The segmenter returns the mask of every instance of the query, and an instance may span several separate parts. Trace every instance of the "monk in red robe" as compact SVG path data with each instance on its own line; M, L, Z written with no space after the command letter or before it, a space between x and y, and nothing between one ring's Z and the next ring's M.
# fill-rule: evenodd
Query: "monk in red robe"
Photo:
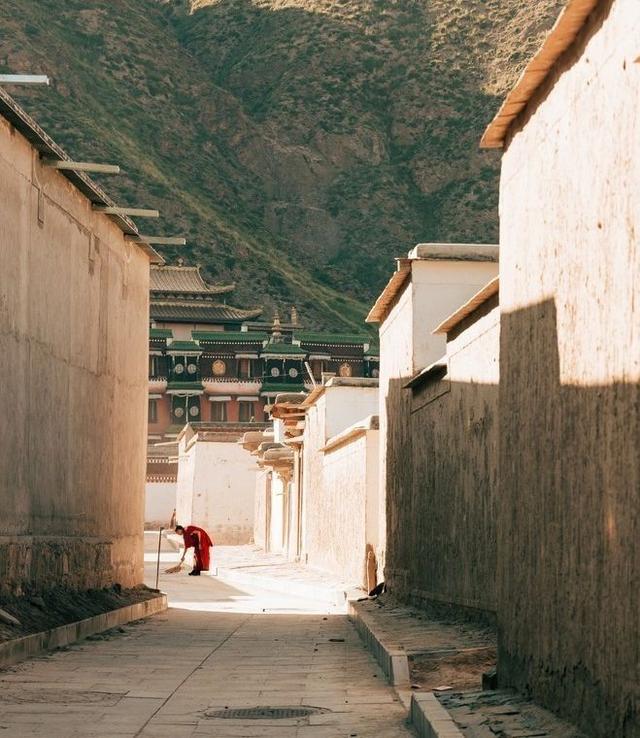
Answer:
M213 545L212 540L204 529L193 525L185 527L178 525L175 528L176 534L183 536L184 544L184 550L179 564L183 564L188 548L194 548L194 568L188 575L199 576L202 571L208 571L210 564L210 549Z

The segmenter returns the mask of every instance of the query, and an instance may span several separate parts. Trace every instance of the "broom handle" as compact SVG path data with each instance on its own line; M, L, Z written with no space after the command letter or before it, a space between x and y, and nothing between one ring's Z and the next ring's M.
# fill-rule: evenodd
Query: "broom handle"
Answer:
M162 525L159 530L158 544L157 561L156 576L155 589L158 590L159 578L160 554L161 550L161 538L163 529Z

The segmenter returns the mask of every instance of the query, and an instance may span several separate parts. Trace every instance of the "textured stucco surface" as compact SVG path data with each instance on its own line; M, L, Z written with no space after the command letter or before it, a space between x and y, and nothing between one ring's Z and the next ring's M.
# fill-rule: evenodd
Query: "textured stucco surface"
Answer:
M431 334L436 327L497 274L498 266L496 262L415 259L411 264L411 278L380 326L380 388L379 393L380 461L379 530L377 555L380 578L394 576L391 571L383 573L388 561L388 529L394 530L395 543L403 546L405 541L397 529L400 524L398 502L405 499L413 487L413 469L408 460L412 459L412 434L406 419L410 416L410 394L401 388L411 376L442 357L445 352L445 336Z
M307 410L303 444L304 559L309 565L329 572L349 582L362 587L367 544L375 545L378 529L377 506L378 478L378 431L374 429L365 430L362 435L325 452L323 448L331 436L336 436L354 424L375 413L378 406L378 387L341 387L328 387L315 404Z
M377 533L378 430L368 430L358 437L324 454L323 463L323 490L313 490L318 494L322 494L323 521L324 535L322 530L317 531L318 546L311 550L309 563L340 576L343 580L366 587L366 544L374 546ZM371 511L367 509L373 501L377 515L371 520Z
M239 443L242 433L183 435L179 443L179 453L176 514L178 523L184 525L192 524L205 528L216 544L236 545L248 543L253 539L256 481L251 459Z
M531 690L535 697L580 723L592 736L626 738L640 736L640 495L640 330L640 246L640 160L637 153L640 132L640 4L634 0L600 3L601 14L563 63L522 129L516 132L504 156L501 184L501 299L504 317L501 328L499 578L498 604L500 624L499 675L503 682Z
M145 457L149 264L147 256L125 240L120 230L105 216L92 212L90 202L57 172L42 167L33 148L4 121L0 119L0 373L2 380L0 395L0 591L10 594L62 585L77 588L100 587L117 581L128 587L142 580L142 543Z
M477 319L446 346L447 375L426 381L412 390L396 390L406 396L395 408L394 427L398 433L402 427L411 445L411 462L407 464L398 459L392 467L397 481L388 527L388 548L386 574L389 586L399 598L419 604L438 602L471 608L491 615L495 612L496 532L496 497L497 491L499 310L497 306Z
M256 468L255 477L254 512L253 529L253 538L255 545L265 550L268 548L267 519L267 496L270 492L271 478L272 472L262 469ZM252 463L248 460L248 464Z
M176 494L177 486L175 482L147 482L145 486L145 526L147 529L160 526L167 528L172 518L172 514L176 507Z

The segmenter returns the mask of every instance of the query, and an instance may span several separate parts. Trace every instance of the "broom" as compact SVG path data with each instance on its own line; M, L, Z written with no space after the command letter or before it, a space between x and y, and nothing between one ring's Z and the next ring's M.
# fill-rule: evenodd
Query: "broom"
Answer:
M180 563L167 569L165 571L166 574L172 574L180 572L182 568L182 564Z

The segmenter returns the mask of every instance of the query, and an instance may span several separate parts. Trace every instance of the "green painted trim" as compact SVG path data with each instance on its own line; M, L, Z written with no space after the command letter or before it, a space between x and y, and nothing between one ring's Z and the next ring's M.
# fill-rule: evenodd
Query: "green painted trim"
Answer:
M193 339L206 342L209 341L219 343L262 343L268 339L267 333L255 332L221 331L215 332L192 331L192 334Z
M283 383L267 382L262 385L260 392L261 394L272 393L306 392L307 391L303 383L298 384L288 383Z
M335 344L363 345L366 343L370 343L371 339L367 335L351 334L332 334L328 333L304 332L294 333L294 339L306 343L330 345Z
M151 328L149 333L150 338L172 338L173 334L171 329L155 328Z
M262 356L271 354L281 356L293 356L297 357L306 355L308 352L298 346L282 343L278 343L274 344L268 344L262 349Z
M190 382L188 381L176 381L168 382L167 391L172 390L195 390L193 389L203 390L203 384L201 380L195 380Z
M166 347L168 352L187 351L193 352L194 351L202 351L199 345L194 341L174 341Z

